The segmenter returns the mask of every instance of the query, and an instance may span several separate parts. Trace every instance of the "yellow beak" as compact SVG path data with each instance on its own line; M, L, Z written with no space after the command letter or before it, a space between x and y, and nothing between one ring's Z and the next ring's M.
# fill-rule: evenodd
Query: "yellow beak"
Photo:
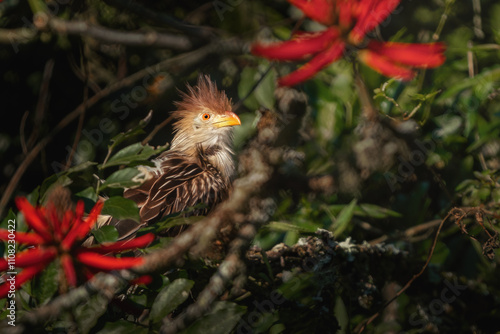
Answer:
M216 115L214 120L213 125L218 128L223 127L241 125L241 121L240 119L234 112L230 111L226 111L225 114L221 115Z

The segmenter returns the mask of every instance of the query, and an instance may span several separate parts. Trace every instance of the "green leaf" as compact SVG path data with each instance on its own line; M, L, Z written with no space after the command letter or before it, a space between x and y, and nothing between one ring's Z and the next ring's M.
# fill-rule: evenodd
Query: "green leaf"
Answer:
M104 295L99 294L92 296L87 300L85 304L77 306L74 312L76 320L78 324L78 329L79 333L89 333L97 323L100 317L107 312L109 302Z
M196 223L201 220L202 220L206 217L204 216L186 216L188 217L181 216L177 216L177 215L173 217L169 217L162 221L158 223L157 222L158 230L163 230L177 226L186 225L190 225Z
M117 196L110 198L104 202L104 206L101 213L104 215L109 215L117 219L133 219L140 222L139 210L136 203L132 200Z
M162 289L157 296L152 306L151 310L150 317L153 322L160 322L165 316L169 314L189 297L189 293L192 288L194 284L194 281L182 278L180 278L175 280Z
M334 308L334 313L337 320L341 329L336 332L338 334L345 334L349 332L345 329L347 329L349 325L349 314L345 305L341 297L337 295Z
M356 199L353 199L350 204L344 207L340 212L335 221L335 222L330 225L329 230L333 232L334 236L337 237L342 234L342 233L348 226L354 214L354 211L357 201Z
M264 78L260 83L255 90L254 94L256 99L260 105L269 109L273 109L275 102L275 95L274 97L275 88L276 76L274 71L269 71ZM264 74L265 69L262 69L261 73L259 73L259 77Z
M6 216L2 221L0 225L0 228L7 229L8 229L9 221L10 220L16 220L16 215L13 210L14 209L10 208ZM17 226L16 227L16 232L17 230ZM15 223L17 224L17 222Z
M287 231L284 236L283 241L286 245L291 246L297 243L300 237L300 236L299 232L295 231Z
M483 87L487 83L493 83L496 81L500 80L500 67L494 67L496 68L483 70L483 71L474 77L461 80L457 83L453 85L442 94L437 100L438 103L442 102L448 98L452 98L458 94L462 91L469 88L478 87Z
M234 138L233 142L234 144L234 148L237 150L243 146L255 132L256 128L255 124L257 119L256 113L241 113L237 115L240 117L242 125L234 128Z
M118 240L119 234L115 226L106 225L98 229L92 230L91 232L99 244L101 244L105 242L114 242Z
M91 201L95 203L98 199L98 197L93 187L88 187L83 190L75 194L76 197L80 198L85 201L86 200Z
M136 160L137 156L141 154L146 154L152 150L152 147L148 145L144 146L139 141L126 147L117 152L114 156L112 156L106 164L106 167L114 166L115 165L128 164L132 161ZM140 159L143 160L143 158Z
M274 231L278 231L285 232L292 231L304 233L314 233L318 228L318 226L314 224L296 224L285 222L276 221L272 221L266 226L270 229Z
M256 81L257 73L258 73L257 69L250 67L245 67L241 73L241 77L240 82L238 88L238 95L240 99L245 99L243 103L245 106L251 110L256 110L260 107L259 102L255 96L255 95L250 92L254 85Z
M55 295L58 290L59 286L60 278L60 266L58 261L53 261L47 265L40 276L38 281L37 279L36 296L40 304L43 304L49 300Z
M376 219L381 219L389 217L402 217L402 215L395 211L385 208L372 204L361 204L355 208L354 215L358 216L375 218Z
M29 203L38 203L38 202L40 198L40 186L37 186L30 194L25 197L31 202Z
M385 208L379 206L374 204L364 203L366 204L360 204L355 207L354 211L354 215L362 217L368 217L376 219L381 219L391 217L402 217L402 215L395 211ZM345 205L331 205L327 208L333 215L337 215L344 209Z
M68 175L79 172L83 171L94 165L97 165L97 162L87 161L72 167L63 172L60 173L60 175Z
M33 13L34 14L36 14L42 12L46 13L50 10L47 7L47 6L44 1L38 0L28 0L28 2Z
M93 187L88 187L83 190L77 193L75 193L75 195L79 200L83 200L85 207L86 212L89 212L93 207L97 201L98 197Z
M115 172L109 176L103 184L100 189L101 191L107 188L129 188L140 184L140 182L131 180L141 172L135 168L125 168Z
M221 334L230 333L239 322L241 318L246 311L246 307L237 305L236 303L221 301L214 303L213 309L207 314L195 322L188 328L181 332L183 334Z
M312 279L315 273L311 272L296 273L297 272L292 271L292 276L277 289L277 292L281 295L286 299L293 300L299 300L303 298L310 298L310 295L304 293L304 291L309 291L310 286L314 284L314 279Z
M160 153L166 149L169 146L167 145L162 146L156 149L149 145L143 145L139 142L128 146L124 148L119 151L109 159L105 165L99 165L100 170L101 169L112 166L123 165L129 165L133 162L146 160L152 156Z
M456 192L460 192L470 188L473 187L477 186L478 181L476 180L467 179L463 181L458 185L456 186L455 190Z
M411 99L417 101L422 101L422 102L426 101L441 92L442 91L439 90L432 92L428 94L415 94L411 96Z

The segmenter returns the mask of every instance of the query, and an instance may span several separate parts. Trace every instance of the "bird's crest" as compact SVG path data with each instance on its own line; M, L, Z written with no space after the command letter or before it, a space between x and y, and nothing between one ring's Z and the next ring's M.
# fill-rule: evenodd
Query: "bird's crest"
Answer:
M174 117L181 118L184 112L199 112L207 109L216 113L222 114L226 111L231 111L231 100L226 95L224 91L219 91L215 83L211 81L210 77L207 75L200 75L198 78L197 85L193 87L188 84L186 93L180 92L182 99L181 101L175 103L177 107L178 112L174 113Z

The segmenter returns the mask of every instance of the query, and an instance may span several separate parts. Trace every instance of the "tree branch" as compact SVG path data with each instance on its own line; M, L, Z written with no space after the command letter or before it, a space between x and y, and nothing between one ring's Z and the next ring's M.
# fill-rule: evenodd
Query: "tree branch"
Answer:
M125 10L149 20L153 21L159 24L164 24L189 35L201 38L210 38L214 37L212 33L214 29L210 27L198 26L184 23L164 13L154 11L141 5L141 4L134 1L112 0L105 0L105 2L115 7Z
M37 28L42 31L49 30L61 34L79 35L91 37L102 42L113 44L119 44L131 46L137 46L167 48L180 51L185 51L193 49L194 45L190 39L183 35L164 33L160 33L155 31L143 32L137 32L121 31L87 23L83 21L69 21L50 16L44 13L37 13L34 18L34 23Z

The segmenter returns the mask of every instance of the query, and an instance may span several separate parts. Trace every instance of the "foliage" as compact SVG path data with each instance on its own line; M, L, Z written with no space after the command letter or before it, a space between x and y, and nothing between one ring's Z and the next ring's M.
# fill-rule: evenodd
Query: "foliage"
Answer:
M107 198L102 212L121 219L138 219L137 204L122 197L123 189L142 183L141 167L166 149L172 137L171 125L164 122L184 87L201 73L210 74L232 99L243 125L235 130L236 160L260 131L268 108L283 124L280 138L275 144L283 153L273 161L272 179L259 196L270 202L268 216L243 258L246 267L230 278L229 287L207 311L189 318L203 300L204 287L212 287L225 257L208 253L194 257L184 253L166 270L151 273L151 281L123 288L115 299L103 292L70 306L42 324L38 331L97 333L156 333L181 319L187 319L183 333L356 333L375 312L382 312L366 327L365 332L465 332L488 333L498 331L500 288L498 281L500 198L499 174L500 164L500 5L493 0L456 1L452 0L402 1L390 17L367 36L371 39L405 43L445 42L447 59L441 67L418 70L415 79L405 82L382 76L349 54L317 72L312 79L292 88L277 87L278 79L294 71L301 64L288 62L276 63L250 54L250 44L256 41L286 41L299 30L318 31L325 29L285 1L213 1L201 6L195 1L150 3L112 0L62 1L0 1L0 66L4 120L0 133L2 229L9 229L9 221L16 221L16 231L25 232L29 229L13 198L24 195L32 204L45 204L50 192L59 184L71 190L74 202L82 200L88 213L100 198ZM16 293L16 323L29 331L29 315L63 296L56 283L61 272L55 262ZM159 237L140 253L150 255L173 244L173 237L165 236L164 229L198 224L204 217L193 217L186 213L173 215L139 233L153 232ZM109 226L92 232L98 243L116 242L117 231ZM432 256L426 269L390 306L384 305L423 267L432 249ZM10 298L0 300L0 320L8 320ZM301 98L307 102L297 112L289 112L288 107ZM6 257L9 245L0 243L0 253ZM253 209L257 202L247 201L243 209ZM5 322L1 331L13 329Z

